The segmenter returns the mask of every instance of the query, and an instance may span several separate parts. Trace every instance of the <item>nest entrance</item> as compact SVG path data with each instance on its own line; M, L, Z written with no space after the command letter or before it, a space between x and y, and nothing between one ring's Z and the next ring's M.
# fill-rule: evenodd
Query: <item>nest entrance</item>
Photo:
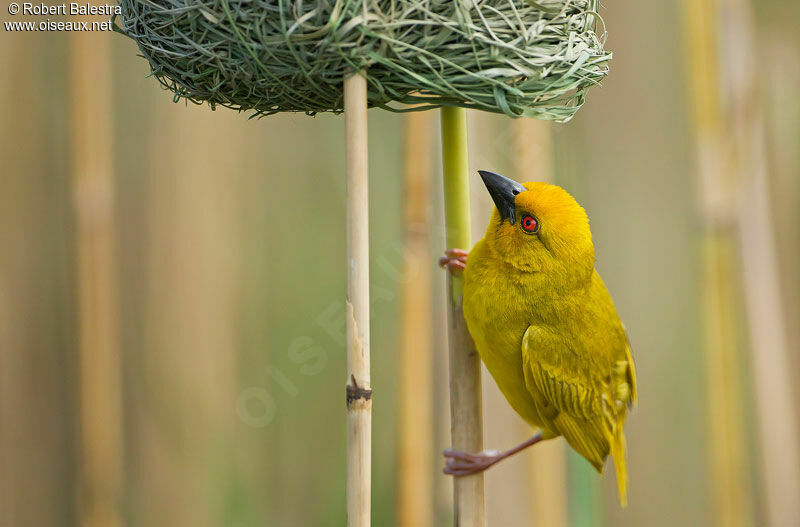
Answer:
M119 30L135 40L160 83L180 98L266 114L288 111L306 112L343 111L342 80L346 74L363 69L368 72L368 105L402 111L397 103L422 107L461 106L516 116L529 116L560 121L568 120L583 103L587 89L607 75L610 52L604 51L596 0L467 0L122 0Z

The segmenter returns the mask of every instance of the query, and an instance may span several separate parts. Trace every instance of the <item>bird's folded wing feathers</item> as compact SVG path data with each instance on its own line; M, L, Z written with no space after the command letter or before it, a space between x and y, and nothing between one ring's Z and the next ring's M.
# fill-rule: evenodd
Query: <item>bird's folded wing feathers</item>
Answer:
M530 326L523 337L522 351L526 380L530 389L534 388L543 399L557 411L582 420L591 420L601 416L614 421L625 405L635 402L636 394L635 376L629 346L615 354L609 353L593 353L588 350L576 350L563 339L543 328Z
M522 352L526 383L547 426L562 436L600 471L608 453L615 454L615 463L624 463L624 440L622 433L627 407L635 397L635 380L629 351L620 349L617 353L594 353L590 350L573 348L578 345L573 339L568 341L544 328L530 326L523 337Z

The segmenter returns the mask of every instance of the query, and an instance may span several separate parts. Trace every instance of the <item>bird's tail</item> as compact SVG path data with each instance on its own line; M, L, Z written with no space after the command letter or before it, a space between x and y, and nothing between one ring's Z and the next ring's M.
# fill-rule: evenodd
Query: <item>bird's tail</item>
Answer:
M613 457L616 473L616 478L618 486L618 492L620 504L623 508L627 506L627 487L628 481L627 474L626 451L626 442L621 423L616 429L613 437L610 443L610 452Z
M614 424L611 420L603 421L599 419L587 421L578 421L567 414L561 413L555 418L554 423L570 445L590 462L598 472L602 473L605 460L609 454L613 456L618 484L619 500L622 507L627 506L627 474L625 437L623 432L625 413L618 417Z

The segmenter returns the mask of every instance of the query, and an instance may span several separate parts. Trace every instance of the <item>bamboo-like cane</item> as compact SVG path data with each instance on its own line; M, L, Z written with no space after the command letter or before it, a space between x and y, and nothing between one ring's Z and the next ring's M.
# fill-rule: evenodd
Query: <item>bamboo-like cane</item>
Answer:
M405 116L405 254L403 275L402 326L401 331L400 404L398 429L398 490L397 511L399 527L431 527L433 516L433 460L430 444L433 439L433 406L432 305L430 295L432 280L432 257L430 249L430 220L428 210L430 201L432 116L430 112L411 112Z
M347 272L347 391L347 519L349 527L366 527L370 526L371 472L371 411L370 352L368 208L368 168L367 103L366 80L362 74L356 74L344 79L344 99L346 142Z
M450 366L451 424L452 445L455 449L471 452L480 452L482 448L481 379L479 357L465 323L462 310L463 279L448 274L449 354ZM469 164L468 159L466 113L465 109L443 108L441 114L446 236L447 248L471 249L469 185ZM454 520L457 527L483 527L485 522L484 485L483 473L454 478Z
M734 135L729 143L738 167L739 201L747 200L746 213L737 214L739 246L751 347L750 355L756 390L759 450L768 525L789 525L800 520L800 428L792 387L790 359L773 227L771 198L769 194L764 123L757 77L750 74L756 67L754 30L751 9L748 0L723 0L723 46L719 46L730 92L731 110L734 126L725 128Z
M80 472L78 490L80 497L80 524L88 527L121 525L119 507L122 497L121 376L118 337L117 283L114 253L113 177L111 108L111 63L108 42L92 33L77 33L70 38L71 145L77 253L79 341Z
M726 143L724 118L719 95L720 80L717 50L719 44L717 28L719 11L717 0L685 0L684 14L686 23L695 129L699 167L701 204L704 222L704 317L707 372L710 464L714 515L719 525L744 526L753 523L750 480L747 476L746 433L742 415L743 399L741 380L741 345L736 333L738 309L735 299L736 282L733 271L735 232L734 180Z

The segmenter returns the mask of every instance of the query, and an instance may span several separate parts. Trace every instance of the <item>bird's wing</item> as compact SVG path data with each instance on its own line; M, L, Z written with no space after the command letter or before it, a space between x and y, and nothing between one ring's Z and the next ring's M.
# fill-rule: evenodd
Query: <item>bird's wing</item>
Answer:
M624 460L624 438L622 431L628 406L635 400L635 376L629 346L616 344L617 350L592 348L613 346L619 339L597 335L588 336L592 341L582 342L572 337L568 340L542 326L530 326L525 333L522 342L522 352L526 384L536 403L540 413L554 431L564 436L570 445L600 470L609 452L614 456L622 497L626 479Z
M522 353L528 387L552 409L550 414L565 413L575 418L585 420L603 416L614 419L626 406L635 402L636 393L635 376L629 345L619 346L619 350L614 353L598 353L572 338L567 340L541 326L530 326L525 333L522 342ZM609 343L600 341L597 345L602 346Z

